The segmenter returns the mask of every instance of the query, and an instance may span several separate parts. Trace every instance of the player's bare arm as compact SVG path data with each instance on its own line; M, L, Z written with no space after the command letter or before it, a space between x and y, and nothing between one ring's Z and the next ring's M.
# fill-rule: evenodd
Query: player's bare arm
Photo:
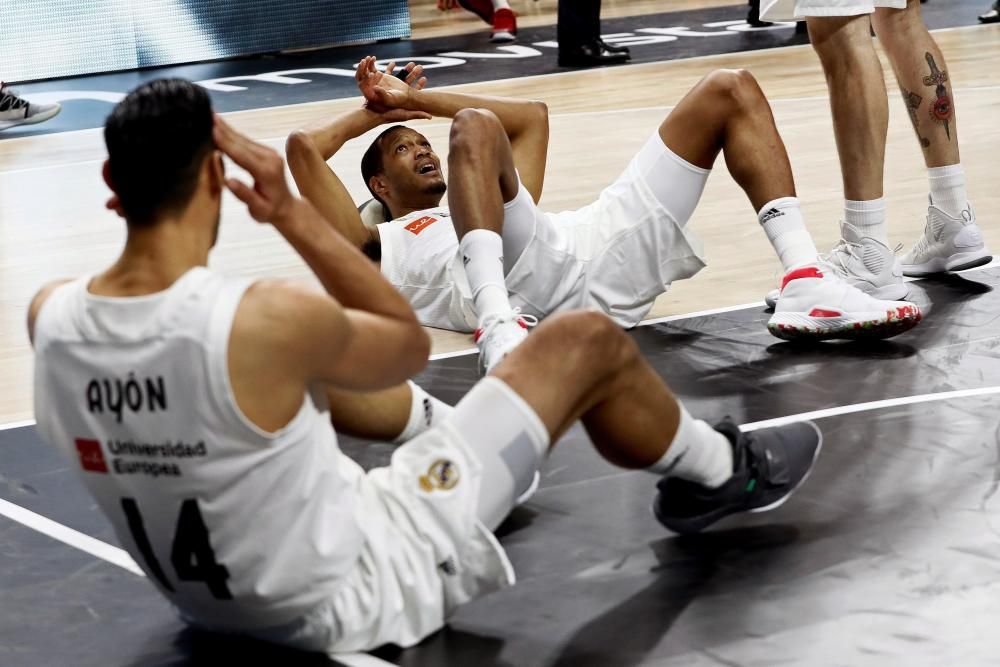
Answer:
M406 86L396 78L377 70L375 57L369 56L359 63L359 87L369 103L393 108L424 112L436 117L452 118L461 110L471 108L487 109L496 115L510 140L514 161L522 181L536 202L540 199L543 187L549 135L548 108L543 102L537 101L426 90Z
M266 323L269 330L280 329L262 352L261 364L274 366L273 353L301 380L326 382L341 388L371 390L387 388L401 383L423 367L429 353L429 341L408 304L367 259L320 216L309 203L292 195L284 178L283 161L275 151L246 139L217 117L214 135L217 146L254 177L253 187L232 178L226 184L246 205L252 217L260 222L270 222L303 258L327 290L327 295L283 282L262 283L250 291L237 312L230 355L240 354L241 331L248 335Z
M377 240L377 230L365 226L348 191L328 162L346 143L381 125L431 118L427 113L368 105L338 116L331 121L322 121L291 133L286 143L286 152L290 170L301 194L354 246L360 248L370 241ZM421 68L410 63L404 70L407 74L404 85L420 87L426 84Z

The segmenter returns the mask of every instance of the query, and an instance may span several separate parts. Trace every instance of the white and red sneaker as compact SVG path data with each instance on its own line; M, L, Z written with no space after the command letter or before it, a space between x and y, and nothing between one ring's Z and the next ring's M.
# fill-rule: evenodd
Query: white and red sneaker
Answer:
M490 40L493 43L509 43L515 41L517 32L516 15L511 9L498 9L494 13L492 23L493 27Z
M922 317L919 307L911 302L881 300L867 294L838 276L833 267L822 262L791 271L785 276L775 311L767 326L771 334L784 340L872 340L889 338L905 332L919 323Z
M529 327L537 325L537 319L529 315L522 315L518 307L508 312L488 316L482 320L474 335L474 340L479 350L479 370L482 375L486 375L515 348L527 337Z

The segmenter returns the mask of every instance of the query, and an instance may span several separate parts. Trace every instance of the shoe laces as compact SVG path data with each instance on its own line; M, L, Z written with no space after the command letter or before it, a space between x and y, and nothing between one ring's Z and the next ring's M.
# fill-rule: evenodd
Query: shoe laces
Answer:
M537 317L526 314L522 314L520 307L514 307L510 311L487 318L479 330L476 340L478 341L488 337L496 328L502 324L510 322L522 322L526 328L536 327L539 321Z
M15 91L8 87L6 83L0 82L0 111L8 111L23 108L28 106L28 102L17 95Z
M830 266L841 277L848 275L850 272L848 268L847 261L850 259L862 260L858 253L862 247L861 243L840 239L834 249L828 253L819 255L820 261Z

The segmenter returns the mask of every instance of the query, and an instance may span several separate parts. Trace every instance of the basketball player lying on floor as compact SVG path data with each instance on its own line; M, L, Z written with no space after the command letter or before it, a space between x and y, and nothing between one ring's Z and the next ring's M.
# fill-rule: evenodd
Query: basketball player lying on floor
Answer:
M710 169L721 150L731 174L746 193L785 270L782 299L768 325L771 333L783 338L885 338L909 329L921 319L915 304L876 300L844 282L818 254L802 217L788 160L767 101L753 77L744 71L715 71L696 85L672 111L618 179L591 204L575 211L550 215L535 205L541 194L548 142L547 108L538 102L422 90L418 67L410 72L409 83L378 71L371 56L360 63L357 78L367 106L293 134L287 140L288 163L301 193L356 246L381 265L381 273L407 297L423 325L476 333L481 364L487 371L526 335L522 314L541 318L573 307L600 308L624 328L636 325L673 280L691 277L704 266L698 239L685 227L702 193ZM386 122L388 108L453 118L448 156L450 183L446 185L440 162L426 138L413 129L393 124L373 142L362 159L362 177L391 220L366 226L349 194L327 162L345 143ZM440 204L448 185L450 210Z
M547 451L576 420L582 421L599 452L613 465L649 471L658 478L654 509L659 520L674 531L697 532L730 513L768 509L784 501L807 476L822 445L819 430L807 421L743 435L731 421L714 428L688 414L622 330L602 314L575 310L552 317L471 390L445 420L395 450L390 466L366 472L340 452L328 407L354 404L352 430L374 437L395 436L412 411L404 380L425 366L430 344L412 309L373 265L308 203L290 193L279 154L242 136L213 114L206 91L184 80L145 83L119 103L107 120L105 179L116 195L111 204L126 220L127 240L118 261L101 273L44 287L30 304L28 328L36 351L35 408L39 431L79 466L80 475L127 550L162 594L193 624L306 649L331 652L367 650L389 642L408 647L440 628L456 606L514 582L512 567L492 533L530 484ZM258 221L271 223L311 268L328 293L281 281L226 277L205 267L218 231L222 193L228 187ZM253 185L225 178L221 153L227 154L253 177ZM389 111L385 120L413 115Z

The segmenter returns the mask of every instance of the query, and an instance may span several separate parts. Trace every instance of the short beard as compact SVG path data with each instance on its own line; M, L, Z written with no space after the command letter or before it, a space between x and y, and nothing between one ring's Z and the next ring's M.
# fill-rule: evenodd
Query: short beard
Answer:
M441 195L445 194L447 187L446 181L442 180L438 182L428 186L424 192L428 194L432 194Z

